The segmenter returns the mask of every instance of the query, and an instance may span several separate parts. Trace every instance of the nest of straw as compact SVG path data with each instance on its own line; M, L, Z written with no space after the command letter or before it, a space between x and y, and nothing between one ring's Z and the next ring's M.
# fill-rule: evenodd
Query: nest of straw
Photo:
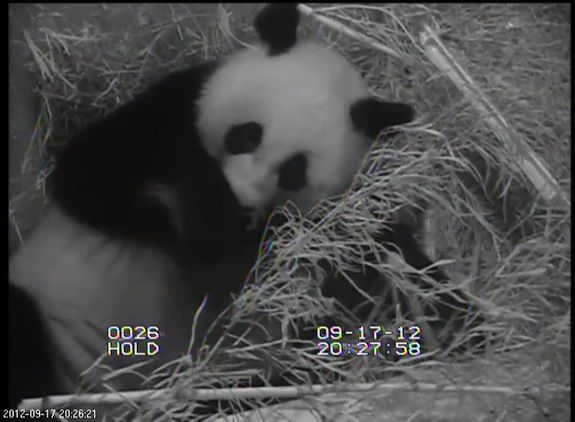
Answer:
M375 145L353 184L342 198L321 203L311 215L303 216L289 206L280 210L289 222L270 233L252 276L255 287L237 300L238 320L254 309L278 321L285 331L296 319L312 321L318 312L330 312L330 304L308 293L321 274L319 259L327 260L343 272L361 264L362 256L354 251L378 248L371 236L375 228L407 210L425 206L423 240L427 254L447 271L454 285L466 291L480 307L486 319L482 328L491 342L485 353L470 349L455 358L440 353L423 359L402 360L393 365L362 358L322 361L315 355L294 352L286 338L275 343L232 348L221 352L249 358L256 350L277 363L288 362L297 379L304 381L308 371L358 382L394 378L386 389L361 392L361 406L351 406L352 394L345 406L335 406L330 394L308 399L308 406L329 419L374 416L417 420L420 411L430 420L535 420L566 417L570 404L570 210L548 205L518 167L517 162L456 86L436 69L418 39L424 23L435 29L452 53L516 131L546 165L563 190L570 192L570 6L549 4L373 5L318 5L314 10L396 52L397 58L311 19L304 19L302 34L320 39L341 52L360 69L373 94L414 104L420 117L393 141ZM52 168L51 148L63 142L81 126L125 102L159 76L198 61L217 58L254 41L252 6L190 5L149 5L49 6L30 6L35 23L23 36L40 103L36 125L26 153L20 166L28 185L11 195L10 211L12 232L24 238L27 228L18 223L24 197L44 197L47 178ZM185 366L166 381L150 380L150 387L167 389L162 398L137 408L139 413L159 420L190 416L195 403L182 393L192 387L216 387L237 381L237 375L227 367L209 366L209 354L177 364ZM422 394L399 383L404 379L437 387ZM90 20L73 26L65 17L89 13ZM462 340L472 335L464 325L456 337Z

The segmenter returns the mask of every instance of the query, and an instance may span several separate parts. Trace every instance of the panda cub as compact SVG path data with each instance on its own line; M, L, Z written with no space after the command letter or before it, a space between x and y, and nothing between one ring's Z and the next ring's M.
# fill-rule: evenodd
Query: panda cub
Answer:
M70 139L59 155L50 183L51 211L10 261L12 400L76 391L79 376L105 352L108 326L156 326L160 328L161 352L155 361L157 366L180 357L188 348L194 316L206 295L208 299L195 335L200 337L230 301L232 293L238 292L257 255L261 229L249 229L249 215L264 215L274 206L289 200L305 212L320 200L345 191L371 143L383 129L412 121L415 112L407 105L372 98L357 72L341 55L315 42L298 40L299 13L296 4L269 4L258 13L253 24L261 42L260 48L243 50L223 59L171 73L132 100L93 123ZM26 337L40 330L46 333L44 370L53 372L52 383L39 382L45 377L40 368L30 369L18 359L27 348ZM430 263L406 233L394 232L406 261L420 270ZM326 292L344 301L351 297L336 276L326 284ZM111 368L136 363L136 357L108 359ZM139 380L124 380L114 386L119 389L139 388Z

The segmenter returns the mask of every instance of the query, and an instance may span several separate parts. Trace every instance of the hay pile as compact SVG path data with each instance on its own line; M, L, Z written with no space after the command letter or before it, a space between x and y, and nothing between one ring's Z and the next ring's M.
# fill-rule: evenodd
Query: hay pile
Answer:
M360 245L374 250L373 231L383 222L423 203L427 209L423 242L430 257L441 264L456 285L469 293L487 317L482 329L491 341L484 355L470 348L454 358L438 353L425 359L405 359L392 365L360 357L322 361L312 353L294 354L288 342L267 344L256 347L274 361L296 363L295 377L304 381L309 368L320 374L338 373L355 382L382 379L387 373L402 374L385 389L361 394L362 406L333 406L343 395L310 399L308 405L332 421L337 417L367 419L371 410L381 420L566 420L570 405L570 209L546 205L507 150L449 79L441 75L426 55L418 37L424 23L434 27L452 53L520 135L545 163L565 192L570 192L570 5L356 5L317 6L314 10L380 42L402 58L395 58L309 19L304 19L305 35L320 38L338 50L361 69L367 84L375 94L416 105L419 119L392 142L376 145L344 199L322 203L311 216L302 216L289 207L279 211L288 216L288 224L268 236L270 253L263 253L253 277L256 287L238 299L238 315L256 309L278 320L285 329L296 319L311 321L321 311L329 311L330 304L310 295L308 287L320 277L317 261L325 258L342 271L361 264ZM30 67L37 79L41 110L21 171L32 180L29 191L18 192L19 196L41 195L51 168L50 147L66 140L80 126L125 102L158 76L196 61L215 58L254 41L255 35L249 24L254 11L252 6L112 5L93 6L94 18L75 27L66 23L66 11L47 8L36 15L36 27L24 37L31 54ZM140 408L142 415L169 412L171 418L188 415L194 404L181 393L191 386L207 387L238 379L225 368L187 359L188 369L153 387L170 387L173 393ZM398 380L427 382L439 388L426 393L409 391L392 383ZM13 200L10 207L14 231L18 227L19 204ZM255 348L239 348L226 352L238 356L249 356ZM467 391L440 391L442 386L472 385ZM461 341L473 334L465 326L457 337ZM393 279L412 289L399 274Z

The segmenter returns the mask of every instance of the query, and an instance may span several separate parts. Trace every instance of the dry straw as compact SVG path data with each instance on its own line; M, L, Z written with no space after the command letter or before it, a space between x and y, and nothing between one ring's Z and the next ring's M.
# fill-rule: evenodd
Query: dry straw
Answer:
M267 234L266 245L251 275L255 286L236 299L236 324L250 323L250 312L261 312L278 323L278 341L210 348L201 356L187 356L148 378L147 388L167 391L159 399L135 403L149 392L133 392L123 405L107 407L112 416L153 420L191 419L199 403L179 393L186 391L230 391L214 389L236 382L247 374L225 363L233 359L265 358L293 374L294 388L260 390L255 401L297 391L295 384L305 385L310 372L327 384L336 377L351 384L385 380L370 402L376 415L392 415L397 420L480 420L566 420L569 409L570 371L570 211L544 200L570 191L570 5L545 4L388 4L382 5L338 4L301 7L305 35L320 39L349 58L360 70L374 95L415 104L419 120L403 129L397 139L376 144L345 197L321 203L311 215L303 216L291 207L280 209L289 222ZM25 158L23 176L33 179L30 188L11 198L11 227L24 241L29 227L22 226L23 198L42 194L51 166L50 146L63 142L79 127L131 98L152 80L193 60L213 59L254 41L251 6L137 5L92 5L95 16L74 27L64 18L67 12L40 5L33 8L36 25L23 40L31 55L30 66L37 81L41 112ZM374 359L322 359L310 350L294 347L286 332L298 321L312 322L317 315L332 310L332 303L309 293L321 275L320 258L347 272L363 263L361 251L382 252L370 235L385 221L395 217L408 218L413 211L423 214L423 242L426 249L451 277L453 287L463 288L480 307L486 319L481 328L491 342L484 353L470 347L453 356L440 352L386 366ZM367 418L367 409L339 404L325 405L320 395L306 398L306 403L330 421L336 409L345 420ZM383 262L378 268L389 276L395 286L423 302L440 291L423 292ZM461 80L473 81L473 95L462 95L457 77L436 67L449 51L449 65ZM103 368L105 376L97 380L117 404L112 381L123 372ZM531 161L547 164L527 167L508 148L518 138ZM465 324L454 335L458 344L475 333ZM419 39L427 24L437 36L432 43ZM488 125L482 108L485 104L500 126ZM541 388L541 393L523 402L521 392ZM417 392L413 381L430 387L423 396ZM538 183L538 174L549 183L550 194ZM80 401L91 403L101 396L79 396Z

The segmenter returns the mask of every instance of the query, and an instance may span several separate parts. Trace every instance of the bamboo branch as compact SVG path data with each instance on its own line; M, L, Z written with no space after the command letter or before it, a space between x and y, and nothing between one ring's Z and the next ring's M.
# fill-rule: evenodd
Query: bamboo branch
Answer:
M131 391L112 393L51 396L44 398L25 399L21 402L19 409L55 408L71 404L109 404L119 404L128 401L137 402L153 400L176 394L183 397L187 400L205 401L210 400L230 400L262 398L276 398L291 399L309 395L315 395L335 392L340 393L356 393L394 391L419 392L457 392L487 394L522 395L532 395L533 391L529 389L522 389L504 386L444 385L428 383L407 382L405 383L369 383L342 385L324 385L238 388L206 389L190 389L186 392L170 389ZM548 386L542 386L536 390L555 393L570 393L570 387L552 385Z
M482 116L491 129L517 161L522 170L543 198L550 204L570 207L570 199L547 169L544 163L531 148L506 121L501 113L478 87L466 71L460 66L441 41L437 34L426 24L420 35L420 40L429 59L442 71L448 76Z

